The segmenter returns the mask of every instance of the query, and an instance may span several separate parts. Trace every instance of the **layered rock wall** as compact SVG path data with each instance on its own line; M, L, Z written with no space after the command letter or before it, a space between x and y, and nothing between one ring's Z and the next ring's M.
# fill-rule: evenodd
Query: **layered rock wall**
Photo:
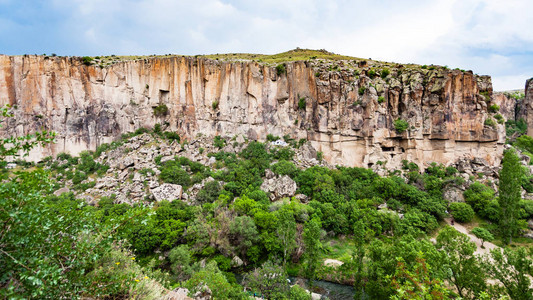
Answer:
M0 56L0 102L16 105L15 115L2 130L4 135L29 133L43 128L57 132L57 143L45 149L35 149L31 156L35 159L61 152L77 153L86 149L95 149L100 143L109 142L124 133L142 127L152 127L157 123L168 124L168 130L177 130L181 135L190 139L201 133L205 135L243 135L251 139L265 140L267 134L309 139L330 163L353 166L370 166L379 162L387 162L388 166L399 166L403 158L424 165L431 162L448 164L462 158L480 157L493 164L498 164L505 140L503 125L485 125L485 120L490 117L486 105L493 95L490 77L444 68L422 68L418 66L389 64L367 61L329 61L315 60L285 63L285 71L256 62L228 62L190 57L155 58L123 62L108 67L86 66L77 58L30 56ZM408 130L401 133L395 130L394 122L399 119L409 122ZM160 105L168 106L168 114L155 116L152 108Z
M533 136L533 78L526 81L525 90L525 96L521 104L520 109L518 114L520 118L526 120L528 126L527 135Z

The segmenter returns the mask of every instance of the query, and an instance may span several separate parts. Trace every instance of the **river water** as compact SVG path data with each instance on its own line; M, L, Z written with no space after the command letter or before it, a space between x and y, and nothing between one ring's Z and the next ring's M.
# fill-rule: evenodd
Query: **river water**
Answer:
M353 300L355 292L354 288L351 286L334 283L326 281L315 280L314 283L315 288L313 288L313 292L319 293L325 296L331 300ZM306 285L303 287L309 290L307 284L309 280L300 278L290 277L291 285L297 282L300 285Z

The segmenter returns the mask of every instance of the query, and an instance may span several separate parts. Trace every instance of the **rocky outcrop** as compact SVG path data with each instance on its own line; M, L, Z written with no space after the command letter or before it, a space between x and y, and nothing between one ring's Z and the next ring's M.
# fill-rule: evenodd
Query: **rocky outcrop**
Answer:
M164 183L159 186L151 190L153 196L156 201L168 200L170 201L178 199L181 199L182 195L182 190L183 192L182 186L176 184L172 184Z
M262 182L261 188L264 192L269 193L271 201L275 201L281 199L285 197L290 197L294 196L297 189L297 185L296 182L286 175L278 177L268 178L268 174L267 177L263 183Z
M519 117L523 118L527 123L528 126L527 135L533 136L533 78L526 81L525 90L525 96L522 102L521 108L519 112Z
M35 149L30 156L34 159L61 152L77 153L83 150L94 149L101 143L109 142L121 134L142 127L152 127L157 123L168 124L170 130L177 130L183 137L194 138L197 134L234 136L243 135L250 139L262 140L269 134L309 140L330 164L370 167L380 161L387 161L389 167L399 166L402 159L416 162L423 167L423 163L435 162L448 164L460 158L480 157L492 164L498 164L505 138L502 125L484 125L488 117L487 102L493 96L490 77L438 67L423 68L412 65L402 65L363 60L324 61L319 59L286 63L284 73L274 66L251 61L223 61L192 57L154 58L122 62L106 67L84 65L80 59L71 57L9 56L1 55L0 60L0 101L18 106L14 118L2 129L4 135L29 133L43 128L57 132L57 143L45 149ZM398 118L409 123L406 131L398 132L393 124Z

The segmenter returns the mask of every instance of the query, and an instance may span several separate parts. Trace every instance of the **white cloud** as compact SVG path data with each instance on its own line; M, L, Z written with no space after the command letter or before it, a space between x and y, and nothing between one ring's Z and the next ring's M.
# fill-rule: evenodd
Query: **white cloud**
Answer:
M431 1L413 0L356 0L291 0L199 0L195 1L175 0L53 0L51 5L43 6L47 11L39 12L41 16L56 16L56 24L51 32L45 32L46 39L53 40L62 37L61 41L49 43L66 49L76 55L174 53L193 54L236 52L276 53L297 47L323 48L337 53L389 61L442 64L492 75L495 87L515 85L520 88L524 83L515 74L524 74L533 69L533 53L523 51L533 49L533 31L529 29L533 23L533 0L435 0ZM32 48L28 52L53 52L49 50L31 50L40 46L27 42ZM7 3L15 3L5 0L0 0L0 4ZM58 54L61 49L52 49ZM0 13L0 19L7 18Z

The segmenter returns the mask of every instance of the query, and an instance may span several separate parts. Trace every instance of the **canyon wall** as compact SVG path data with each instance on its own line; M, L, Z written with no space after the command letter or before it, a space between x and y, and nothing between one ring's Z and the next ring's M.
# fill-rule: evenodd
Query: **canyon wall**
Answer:
M482 158L494 165L499 164L505 138L503 125L486 121L493 118L487 109L493 99L491 77L474 75L471 71L450 70L441 67L391 64L365 60L325 61L319 59L286 63L283 68L250 61L231 62L191 57L152 58L121 62L105 67L84 65L78 57L8 56L0 55L0 104L16 105L15 115L1 130L3 135L26 134L45 128L57 132L57 143L43 149L35 149L31 155L32 160L65 151L74 154L87 149L94 150L99 144L112 141L123 133L142 127L152 127L157 123L166 124L169 130L175 130L188 139L194 139L198 134L232 136L240 134L250 139L264 140L267 134L307 139L332 164L368 167L381 161L392 167L400 165L403 158L423 166L431 162L449 164L461 158ZM396 131L394 123L399 119L408 122L408 128L403 132ZM164 105L169 113L156 115L153 108Z

